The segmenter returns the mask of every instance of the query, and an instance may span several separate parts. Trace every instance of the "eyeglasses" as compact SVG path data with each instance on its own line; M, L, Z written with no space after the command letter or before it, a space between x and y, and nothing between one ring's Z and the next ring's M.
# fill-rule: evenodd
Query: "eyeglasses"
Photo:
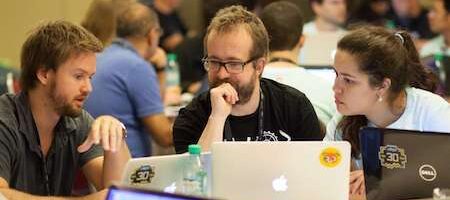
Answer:
M252 58L245 62L234 61L224 62L217 60L205 58L202 59L202 60L205 70L208 71L216 72L219 71L221 66L224 66L227 72L231 74L237 74L243 72L244 66L254 61L255 59L256 58Z

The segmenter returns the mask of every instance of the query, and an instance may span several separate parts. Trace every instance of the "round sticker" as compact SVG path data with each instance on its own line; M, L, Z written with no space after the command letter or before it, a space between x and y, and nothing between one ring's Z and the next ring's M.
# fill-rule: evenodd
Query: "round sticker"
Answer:
M337 148L329 147L325 149L320 153L320 162L323 166L331 168L335 167L339 165L342 159L342 156L340 152Z

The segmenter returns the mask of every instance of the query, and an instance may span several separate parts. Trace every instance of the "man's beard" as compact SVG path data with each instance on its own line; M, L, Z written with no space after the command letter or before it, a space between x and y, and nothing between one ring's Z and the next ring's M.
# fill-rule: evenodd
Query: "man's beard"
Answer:
M82 110L81 108L77 108L73 106L62 96L57 94L56 89L56 83L54 82L52 82L50 86L50 99L53 104L55 107L56 112L62 116L68 116L73 118L77 117L81 115Z
M228 83L232 85L233 88L237 91L239 99L236 103L236 104L241 105L245 104L250 100L252 95L255 88L256 80L257 77L255 72L251 75L251 79L249 83L245 85L239 86L237 82L232 80L231 78L220 79L210 80L209 81L210 88L214 88L219 86L224 83Z

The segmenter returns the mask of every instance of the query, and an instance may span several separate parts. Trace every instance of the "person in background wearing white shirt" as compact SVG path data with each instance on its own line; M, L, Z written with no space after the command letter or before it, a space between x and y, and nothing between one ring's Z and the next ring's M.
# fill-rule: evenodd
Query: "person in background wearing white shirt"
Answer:
M344 32L343 26L347 19L347 7L346 0L310 0L310 5L312 9L316 16L313 21L307 23L303 26L304 34L311 35L316 34L322 32Z
M355 162L355 167L351 173L350 182L350 195L365 195L363 171L357 168L361 165L360 147L358 135L360 128L367 126L372 127L402 129L425 131L444 132L450 133L450 105L441 97L428 91L434 91L436 84L435 79L431 78L431 73L420 62L418 54L410 35L404 31L393 33L378 27L362 27L351 32L339 41L334 66L337 76L333 88L335 95L335 101L338 112L344 116L336 116L327 126L327 134L324 141L343 140L349 141L352 146L352 156Z
M269 46L269 63L267 64L263 73L263 77L268 78L293 87L306 94L312 103L318 117L321 122L326 125L336 112L333 100L332 84L322 78L307 72L304 68L298 65L298 55L303 44L304 40L302 33L303 18L300 9L293 3L285 1L281 1L271 3L262 10L260 17L266 28L270 37ZM286 21L290 22L288 25Z

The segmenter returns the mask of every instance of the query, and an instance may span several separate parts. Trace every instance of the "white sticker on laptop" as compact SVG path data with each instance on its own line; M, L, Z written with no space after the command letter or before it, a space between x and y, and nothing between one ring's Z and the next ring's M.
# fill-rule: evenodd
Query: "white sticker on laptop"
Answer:
M339 149L332 147L328 147L321 151L320 156L320 163L324 166L329 168L333 168L337 166L341 163L342 157L342 155Z
M389 169L404 169L407 162L407 157L404 149L397 147L399 146L393 145L388 145L384 146L380 146L380 149L378 154L381 165L382 166Z
M129 179L131 184L134 185L138 185L150 183L155 174L154 167L155 166L147 165L142 165L138 168L131 174Z

